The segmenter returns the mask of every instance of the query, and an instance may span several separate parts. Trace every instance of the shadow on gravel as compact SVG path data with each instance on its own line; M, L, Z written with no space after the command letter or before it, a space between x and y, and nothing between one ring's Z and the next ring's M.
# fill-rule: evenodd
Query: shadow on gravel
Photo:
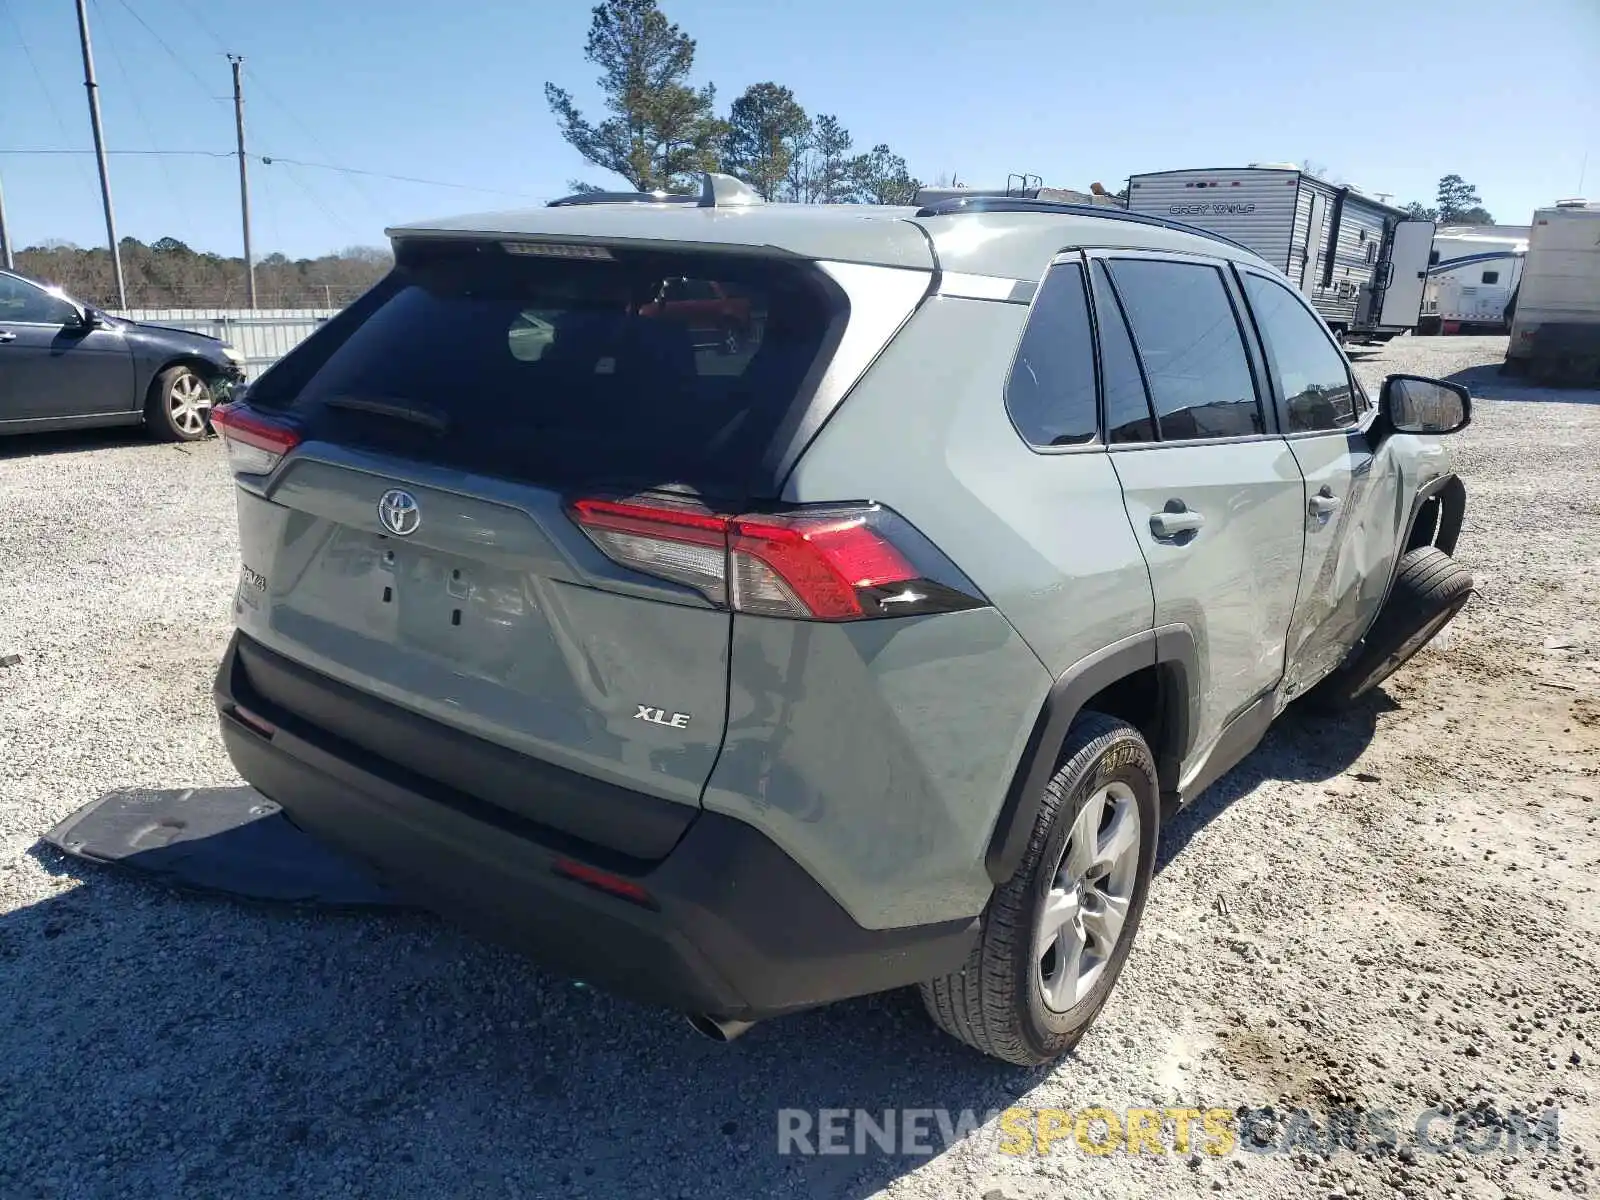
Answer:
M0 1196L50 1198L137 1196L448 1198L591 1197L723 1198L820 1197L861 1200L929 1161L929 1155L886 1153L867 1141L864 1155L779 1154L782 1110L861 1109L881 1121L885 1109L971 1110L976 1117L1015 1104L1048 1074L990 1062L933 1030L910 991L852 1001L762 1024L728 1047L705 1042L672 1013L647 1009L558 977L419 914L372 915L194 898L76 862L39 842L31 858L57 879L59 894L0 918L0 1127L9 1150L0 1157ZM1165 830L1159 863L1169 863L1210 819L1265 779L1322 780L1344 772L1368 744L1386 697L1380 695L1337 720L1289 713L1251 756ZM945 1144L930 1113L931 1151Z
M1255 751L1164 825L1157 857L1157 871L1170 863L1207 824L1234 802L1266 781L1317 782L1341 775L1359 758L1374 738L1378 715L1398 707L1380 687L1367 694L1351 709L1335 715L1316 713L1292 705L1271 728Z
M1518 402L1586 404L1600 404L1600 389L1570 386L1561 387L1538 384L1524 377L1503 373L1498 362L1463 369L1445 377L1449 381L1467 386L1473 397Z
M864 1155L778 1154L780 1110L863 1109L880 1121L885 1109L1003 1110L1046 1074L990 1062L933 1030L910 991L862 999L762 1024L728 1047L704 1041L673 1013L644 1008L543 972L521 957L475 941L422 914L366 915L195 898L77 862L40 842L31 855L59 884L59 894L0 918L0 1128L9 1149L0 1158L0 1195L11 1197L163 1196L440 1198L705 1197L868 1197L929 1160L930 1154L889 1154L866 1142ZM927 1116L933 1153L944 1148L935 1117Z
M115 427L55 432L12 435L0 438L0 461L12 458L27 458L58 454L89 452L114 447L153 443L141 426L116 426Z

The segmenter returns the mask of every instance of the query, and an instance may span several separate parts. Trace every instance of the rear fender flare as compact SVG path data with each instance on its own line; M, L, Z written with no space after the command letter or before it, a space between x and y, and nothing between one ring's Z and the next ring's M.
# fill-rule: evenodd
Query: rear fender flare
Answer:
M1160 734L1153 749L1163 792L1176 791L1180 763L1186 758L1197 722L1195 710L1198 676L1195 640L1187 625L1172 624L1138 633L1079 660L1054 681L1041 708L1003 804L985 856L986 871L997 886L1009 880L1022 860L1047 784L1056 769L1070 729L1088 701L1112 683L1154 666L1160 668Z

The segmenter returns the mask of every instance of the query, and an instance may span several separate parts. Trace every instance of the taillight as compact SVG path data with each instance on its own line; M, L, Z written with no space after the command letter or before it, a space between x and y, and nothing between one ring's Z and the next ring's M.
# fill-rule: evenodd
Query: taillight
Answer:
M223 436L231 469L241 474L262 475L272 472L286 453L300 442L300 433L295 429L263 418L243 405L235 404L212 409L211 424Z
M693 587L717 605L748 613L810 620L843 621L971 608L987 603L967 579L903 519L879 504L728 517L650 499L580 499L570 505L571 516L602 552L622 566Z
M726 602L727 519L698 511L627 501L580 499L571 504L571 515L604 554L615 561L639 571L682 583L698 590L720 605Z
M868 615L862 603L862 593L873 588L913 582L919 574L884 537L868 526L865 513L812 518L800 517L777 522L769 518L739 517L730 523L733 606L741 611L830 620L849 620Z

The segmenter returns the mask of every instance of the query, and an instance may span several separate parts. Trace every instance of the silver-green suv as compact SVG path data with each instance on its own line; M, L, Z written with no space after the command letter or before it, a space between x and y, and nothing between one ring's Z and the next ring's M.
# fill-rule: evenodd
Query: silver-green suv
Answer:
M958 198L923 208L761 206L736 180L708 176L702 197L610 196L396 228L392 274L273 368L217 418L237 480L242 562L235 635L216 682L223 735L238 770L304 827L360 856L428 905L587 979L689 1012L701 1030L726 1038L762 1017L914 983L940 1026L993 1056L1033 1064L1068 1050L1104 1001L1130 947L1153 869L1159 823L1247 753L1290 701L1314 689L1324 703L1349 702L1403 662L1465 603L1472 582L1450 559L1465 499L1435 438L1467 423L1468 394L1452 384L1393 376L1374 405L1304 297L1248 249L1163 220L1006 197Z

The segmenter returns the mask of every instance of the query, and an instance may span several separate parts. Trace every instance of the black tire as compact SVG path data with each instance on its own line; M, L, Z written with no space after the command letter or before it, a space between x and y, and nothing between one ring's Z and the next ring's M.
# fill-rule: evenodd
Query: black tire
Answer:
M1041 1065L1066 1053L1080 1040L1111 992L1135 936L1153 872L1159 831L1159 796L1154 759L1142 735L1128 723L1091 712L1080 717L1067 738L1061 765L1047 786L1024 857L1014 876L994 893L983 917L980 936L966 963L955 973L921 984L921 995L932 1020L944 1031L991 1057L1021 1065ZM1121 785L1130 791L1139 819L1137 858L1127 912L1113 949L1084 995L1070 1007L1058 1012L1046 1003L1033 948L1045 902L1067 848L1074 821L1088 800L1110 785Z
M1392 592L1370 630L1358 656L1319 684L1308 696L1316 708L1333 709L1347 707L1384 681L1438 633L1464 607L1473 591L1472 575L1444 552L1430 545L1409 551L1402 557Z
M191 367L179 364L166 368L152 382L145 411L144 424L151 437L157 440L186 442L199 440L209 433L208 414L214 397L208 381ZM196 424L188 397L197 386L203 395L205 408Z

